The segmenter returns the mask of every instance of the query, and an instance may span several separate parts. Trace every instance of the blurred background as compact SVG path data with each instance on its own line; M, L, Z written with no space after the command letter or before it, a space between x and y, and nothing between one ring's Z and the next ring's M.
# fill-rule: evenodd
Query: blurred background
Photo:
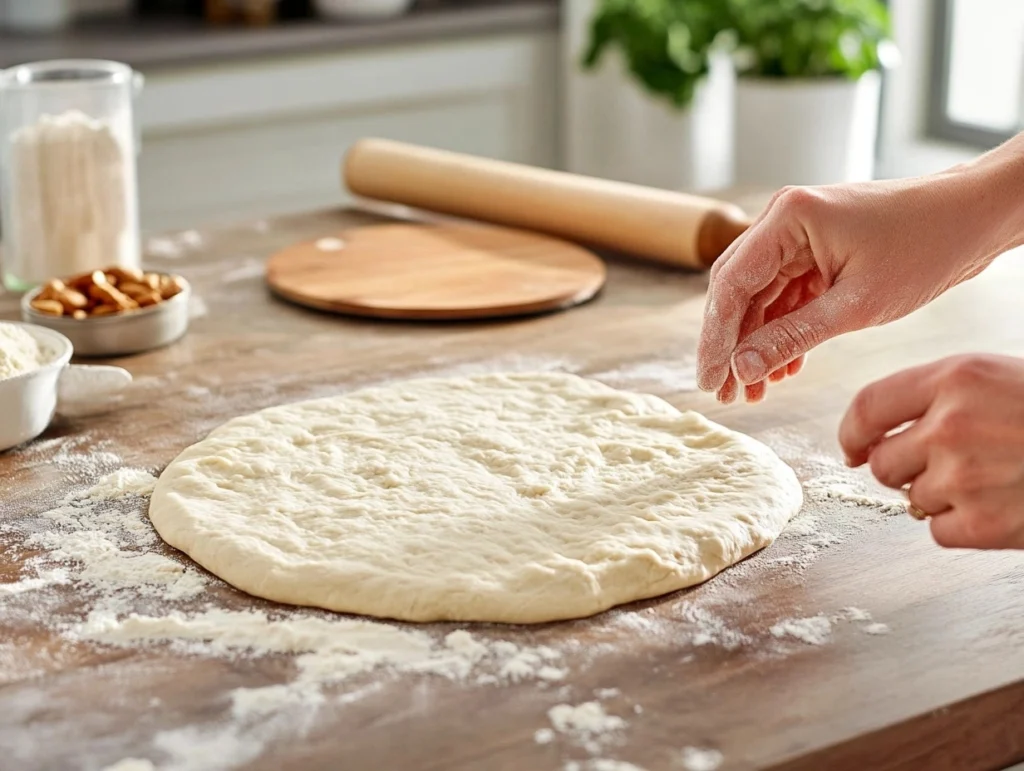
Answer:
M1017 132L1024 121L1024 2L1015 0L450 0L0 0L0 67L56 58L102 58L125 62L146 77L135 108L142 140L139 168L142 225L147 232L334 206L343 200L339 164L346 147L361 136L374 135L662 187L705 192L923 174L969 159Z

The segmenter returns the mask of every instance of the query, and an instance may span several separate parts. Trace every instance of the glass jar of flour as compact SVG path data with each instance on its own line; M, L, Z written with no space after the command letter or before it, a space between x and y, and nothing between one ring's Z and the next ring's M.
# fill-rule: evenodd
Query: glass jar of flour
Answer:
M0 71L0 208L2 215L0 262L5 287L13 291L24 291L53 277L65 276L109 266L141 267L136 164L137 140L132 98L141 90L142 77L125 64L96 60L59 60L27 64Z

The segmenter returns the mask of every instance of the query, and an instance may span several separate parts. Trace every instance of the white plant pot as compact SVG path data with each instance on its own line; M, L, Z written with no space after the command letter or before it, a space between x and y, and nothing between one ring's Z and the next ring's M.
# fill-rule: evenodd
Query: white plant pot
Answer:
M761 185L777 188L789 185L817 185L870 180L874 175L881 83L881 74L873 70L856 81L833 79L771 79L739 78L736 89L736 182L745 185Z
M576 173L668 189L698 191L728 187L732 182L732 129L734 70L727 55L714 59L710 75L698 89L693 104L681 111L648 93L627 71L617 50L607 50L601 66L595 71L583 71L579 62L588 42L589 24L596 6L594 0L563 0L565 31L564 49L565 93L563 121L563 156L566 169Z

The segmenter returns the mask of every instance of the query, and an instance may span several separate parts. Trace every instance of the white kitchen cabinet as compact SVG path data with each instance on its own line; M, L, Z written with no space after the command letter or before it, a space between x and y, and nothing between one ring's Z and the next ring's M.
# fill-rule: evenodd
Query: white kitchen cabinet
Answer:
M138 108L143 138L140 166L142 226L149 231L191 227L213 221L257 217L338 205L346 200L339 171L345 149L360 137L373 135L549 167L559 167L558 63L559 43L557 31L542 31L374 48L345 52L173 70L164 68L150 73Z

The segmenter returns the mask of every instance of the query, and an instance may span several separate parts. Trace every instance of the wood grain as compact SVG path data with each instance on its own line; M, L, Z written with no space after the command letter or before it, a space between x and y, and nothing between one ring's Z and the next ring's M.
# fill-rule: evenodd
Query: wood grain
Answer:
M326 251L317 241L296 244L272 256L267 265L267 282L277 294L301 305L351 315L396 319L462 320L520 316L562 309L590 300L603 287L606 271L603 262L595 255L574 244L531 233L490 226L442 224L387 224L344 230L335 235L336 247Z
M472 626L475 635L532 644L573 645L565 691L525 683L499 688L468 687L436 677L364 675L330 689L334 697L304 729L269 734L265 748L240 767L264 771L288 768L426 771L515 770L562 771L567 761L588 756L563 738L542 746L532 740L554 703L592 700L596 688L620 688L604 705L630 723L610 755L653 771L678 771L683 747L718 748L724 755L721 769L982 771L1024 760L1024 554L947 551L934 545L924 524L864 507L809 498L803 514L842 540L816 549L801 570L784 562L804 556L814 538L793 534L701 587L580 621L527 629ZM834 435L840 416L859 386L898 369L969 349L1024 354L1024 331L1018 319L1023 270L1018 258L1008 258L917 314L884 328L841 338L816 350L801 376L771 389L765 404L723 406L692 388L692 361L707 278L624 261L610 261L608 287L595 301L567 313L488 324L374 323L308 311L268 296L261 269L263 259L296 241L317 239L375 219L350 211L273 220L268 229L241 227L203 232L205 247L183 259L152 259L148 265L185 274L206 308L183 340L166 349L116 361L134 372L136 385L105 413L62 415L39 443L0 456L0 521L31 520L66 492L94 481L70 475L55 441L63 437L117 456L126 465L156 470L227 418L291 400L328 395L399 377L493 369L567 368L614 385L648 391L768 442L807 480L840 466ZM68 641L46 625L8 611L9 600L0 599L0 763L4 771L96 770L128 756L162 758L152 742L160 732L216 727L229 712L228 689L286 682L294 671L289 657L204 658L157 647L124 650ZM840 612L851 605L868 610L892 632L874 637L852 622L836 622L830 642L819 647L774 638L769 630L782 619ZM700 612L746 639L734 647L694 644ZM0 540L0 581L12 581L33 554L24 543ZM202 602L232 609L273 608L215 582ZM75 585L59 588L63 612L87 612L90 600ZM0 317L16 317L16 298L0 296Z

